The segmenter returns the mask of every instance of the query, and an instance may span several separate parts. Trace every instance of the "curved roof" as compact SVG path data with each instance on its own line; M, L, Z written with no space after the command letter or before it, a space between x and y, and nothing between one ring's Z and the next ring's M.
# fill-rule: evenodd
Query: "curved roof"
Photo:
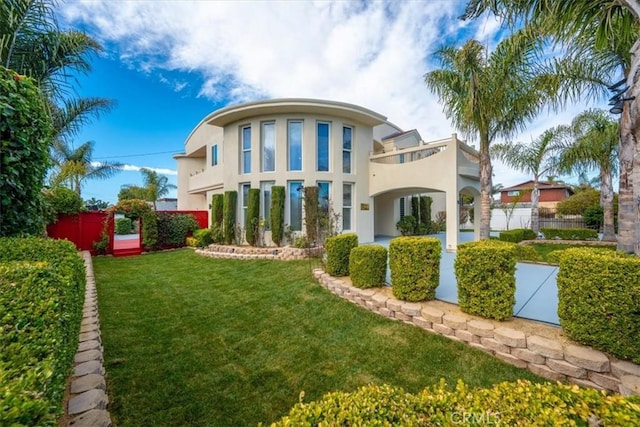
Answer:
M283 98L279 99L263 100L225 107L209 114L203 121L209 124L223 127L227 124L257 116L287 113L301 113L333 115L346 118L366 125L373 126L386 122L386 117L371 110L356 105L340 102L325 100L301 98Z

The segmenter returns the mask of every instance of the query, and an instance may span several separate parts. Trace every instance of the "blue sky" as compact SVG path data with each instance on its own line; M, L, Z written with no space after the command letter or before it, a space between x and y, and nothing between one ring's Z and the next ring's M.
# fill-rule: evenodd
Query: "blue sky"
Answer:
M68 0L60 4L59 17L64 26L82 29L104 45L105 53L92 61L94 71L80 79L79 95L108 97L117 101L117 108L85 127L76 140L78 145L88 140L95 141L94 160L120 161L129 167L110 180L86 182L82 198L93 197L115 203L122 184L142 185L140 167L154 168L175 183L176 165L171 153L180 152L190 131L207 114L226 105L266 98L293 97L329 99L357 104L385 115L392 122L407 130L417 128L425 141L442 139L454 132L435 96L423 84L423 75L436 67L432 62L432 52L446 43L462 43L472 37L494 46L500 35L498 23L491 16L466 23L457 19L467 2L461 0L385 1L156 1ZM517 139L529 141L551 126L569 122L585 106L572 106L562 113L542 117ZM529 178L496 163L494 182L508 186Z

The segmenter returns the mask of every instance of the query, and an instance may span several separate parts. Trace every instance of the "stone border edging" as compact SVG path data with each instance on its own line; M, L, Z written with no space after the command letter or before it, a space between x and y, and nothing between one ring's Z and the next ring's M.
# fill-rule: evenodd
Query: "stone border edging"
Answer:
M103 349L100 336L97 295L95 280L91 256L88 251L83 251L82 256L84 260L86 271L86 288L78 350L74 358L74 367L70 382L70 394L65 413L69 419L67 427L111 427L112 423L109 412L107 410L108 398L106 392L105 370L103 366Z
M460 341L496 357L509 364L526 369L549 380L568 382L584 387L604 389L625 395L640 395L640 366L627 361L619 360L603 352L577 344L564 345L559 341L505 327L495 327L491 322L468 318L462 315L448 314L426 302L414 303L398 300L372 288L368 289L360 289L326 273L321 269L313 269L313 276L323 286L335 294L378 314L413 325L453 340Z
M259 247L231 246L213 244L201 249L195 249L197 254L213 258L238 259L256 260L257 259L280 260L297 260L306 259L310 256L320 256L323 252L323 247L305 248L296 248L288 246L282 247Z

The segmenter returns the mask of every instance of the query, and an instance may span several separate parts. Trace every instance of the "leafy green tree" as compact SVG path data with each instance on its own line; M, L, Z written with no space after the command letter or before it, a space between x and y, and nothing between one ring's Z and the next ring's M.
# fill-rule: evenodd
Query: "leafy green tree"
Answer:
M51 186L63 185L73 190L80 196L82 187L85 181L91 179L106 179L110 178L120 171L122 166L120 163L112 162L95 162L92 160L93 154L93 142L89 141L76 148L74 148L66 144L61 140L57 140L53 142L52 151L52 158L55 166L50 179Z
M144 187L147 191L149 199L148 200L153 202L154 210L158 210L156 204L157 200L169 194L171 189L177 189L176 185L169 183L168 176L160 175L155 171L147 168L143 168L140 170L143 175Z
M93 198L84 201L85 205L88 209L92 209L103 210L109 207L109 202L101 200L102 199L96 199L95 197L91 197Z
M558 203L557 208L558 213L562 215L580 215L588 208L594 206L599 206L600 202L600 192L595 189L586 189L579 192Z
M562 44L567 57L575 63L600 69L608 77L604 80L609 83L614 82L622 76L626 83L619 91L617 100L628 99L621 103L622 109L620 120L620 185L619 190L620 196L618 248L640 256L640 214L636 208L636 200L640 199L640 186L633 184L640 182L640 164L634 164L634 158L640 158L640 104L632 99L640 99L640 13L640 4L635 0L593 0L571 1L545 0L519 1L505 0L470 0L462 18L476 18L488 10L503 18L506 25L515 26L524 22L535 26L553 42ZM601 81L590 82L605 87Z
M140 200L151 201L150 196L146 188L134 185L123 185L120 190L118 194L118 200Z
M564 172L581 172L597 170L599 174L600 188L600 205L604 211L603 224L603 240L610 241L616 241L614 222L614 200L613 177L617 173L618 159L618 123L611 118L604 110L592 109L584 112L575 117L570 127L565 128L568 138L567 143L561 155L561 167Z
M561 135L556 128L547 130L530 144L526 144L521 142L513 144L505 143L497 144L492 147L491 152L493 156L501 160L507 165L520 171L529 174L533 175L533 185L531 193L531 228L535 233L539 233L539 197L540 193L539 186L540 179L547 174L552 173L557 169L558 161L558 154L561 147Z
M489 239L492 178L492 170L489 145L498 137L509 139L536 116L546 97L553 80L549 70L543 70L535 55L541 49L536 38L523 29L503 41L490 54L483 44L475 40L468 41L460 49L449 45L437 51L436 56L440 61L442 68L426 73L425 80L427 87L437 94L443 104L445 113L456 128L472 139L478 139L480 143L479 153L481 212L480 239Z

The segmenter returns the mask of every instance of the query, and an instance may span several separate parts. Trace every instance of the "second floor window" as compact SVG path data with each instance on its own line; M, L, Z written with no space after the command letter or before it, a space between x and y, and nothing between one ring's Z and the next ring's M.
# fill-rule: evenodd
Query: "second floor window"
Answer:
M343 173L352 173L352 142L353 128L344 126L343 129L343 149L342 147L343 166L342 164Z
M242 128L241 141L241 173L246 174L251 173L251 126L246 126Z
M288 171L302 171L302 130L303 128L302 121L289 121L288 124L287 148L288 152Z
M211 165L214 166L218 165L218 146L219 145L215 144L212 146L211 157Z
M329 171L330 163L329 159L330 151L329 147L330 133L330 123L325 123L321 122L317 124L317 171Z
M276 147L275 128L275 122L262 123L262 136L261 140L262 156L262 172L271 172L275 171L275 151Z

